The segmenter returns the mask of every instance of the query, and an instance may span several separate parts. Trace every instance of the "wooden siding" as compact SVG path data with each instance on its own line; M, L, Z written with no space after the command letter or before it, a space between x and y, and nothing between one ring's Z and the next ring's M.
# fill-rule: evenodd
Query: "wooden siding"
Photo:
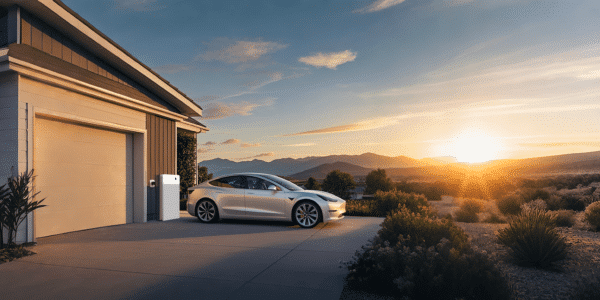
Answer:
M158 174L177 174L176 165L176 156L177 152L176 145L176 122L162 118L154 115L148 114L146 119L147 139L147 176L148 180L156 180Z

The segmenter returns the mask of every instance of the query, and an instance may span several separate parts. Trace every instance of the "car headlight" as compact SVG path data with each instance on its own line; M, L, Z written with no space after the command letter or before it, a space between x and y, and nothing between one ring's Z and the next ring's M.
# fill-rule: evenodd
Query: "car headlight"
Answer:
M326 201L331 202L338 202L338 200L333 198L328 197L321 195L317 194L317 196Z

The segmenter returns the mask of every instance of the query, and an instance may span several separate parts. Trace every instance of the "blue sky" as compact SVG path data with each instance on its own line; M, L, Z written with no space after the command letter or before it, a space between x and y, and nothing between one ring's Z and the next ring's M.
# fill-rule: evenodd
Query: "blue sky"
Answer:
M463 161L478 161L501 158L518 158L600 150L600 1L432 0L378 0L212 1L120 0L102 1L62 0L65 4L204 107L204 117L199 120L210 128L210 132L199 135L199 159L224 158L235 160L315 156L371 152L391 156L427 157L454 156Z

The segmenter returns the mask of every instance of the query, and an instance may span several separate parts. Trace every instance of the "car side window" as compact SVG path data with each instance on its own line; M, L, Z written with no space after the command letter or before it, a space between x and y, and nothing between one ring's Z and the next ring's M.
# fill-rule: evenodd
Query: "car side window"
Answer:
M208 183L214 186L222 187L227 188L239 188L241 189L246 188L245 179L241 176L229 176L231 177L226 177L214 180Z
M247 176L246 178L248 185L248 189L263 190L267 190L269 185L269 182L259 178Z

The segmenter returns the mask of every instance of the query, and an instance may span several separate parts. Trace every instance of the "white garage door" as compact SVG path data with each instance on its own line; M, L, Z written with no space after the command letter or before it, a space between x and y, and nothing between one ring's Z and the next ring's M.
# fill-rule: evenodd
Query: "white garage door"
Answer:
M36 210L34 218L36 237L40 237L73 231L105 226L129 223L133 222L132 173L132 134L122 133L38 117L35 121L34 138L34 160L35 190L41 192L38 199L47 198L44 202L47 206Z

